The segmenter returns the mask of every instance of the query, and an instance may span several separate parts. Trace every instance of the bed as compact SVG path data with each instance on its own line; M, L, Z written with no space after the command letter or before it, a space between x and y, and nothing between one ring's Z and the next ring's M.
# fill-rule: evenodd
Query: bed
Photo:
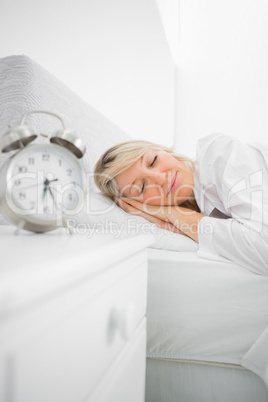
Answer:
M96 190L92 176L93 167L101 154L111 145L131 138L128 135L76 95L61 82L27 56L11 56L0 60L0 132L3 133L9 124L17 124L24 113L31 110L48 110L58 114L63 118L67 128L76 130L79 136L84 139L88 150L84 158L84 167L88 175L88 193L90 210L82 211L73 223L88 236L94 228L110 231L111 235L121 237L147 233L155 237L154 249L149 249L148 299L147 320L148 324L146 402L240 402L268 402L268 277L262 277L233 264L210 261L197 257L198 245L190 239L183 236L162 230L138 217L132 217L106 199ZM55 129L55 119L42 115L30 115L28 122L43 133L52 133ZM8 155L0 155L0 165L4 162ZM0 215L0 224L8 222Z
M247 358L248 352L258 345L259 340L266 334L268 322L268 277L262 277L233 264L215 262L198 258L197 252L179 252L149 249L148 305L147 310L147 359L146 402L169 402L173 401L208 402L219 402L224 401L237 402L268 401L268 391L264 382L265 376L265 368L257 373L257 368L251 367ZM267 341L261 345L266 353Z

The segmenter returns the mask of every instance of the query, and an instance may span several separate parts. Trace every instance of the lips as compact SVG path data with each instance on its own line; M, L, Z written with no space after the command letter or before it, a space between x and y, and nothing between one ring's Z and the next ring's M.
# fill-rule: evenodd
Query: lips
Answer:
M168 190L167 195L170 193L173 193L176 189L178 185L178 172L175 172L175 173L172 179L171 184Z

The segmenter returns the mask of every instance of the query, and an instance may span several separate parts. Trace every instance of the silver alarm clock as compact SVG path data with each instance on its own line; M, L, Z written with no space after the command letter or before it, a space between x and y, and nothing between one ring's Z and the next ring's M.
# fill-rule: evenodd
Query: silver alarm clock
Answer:
M19 125L15 127L11 127L1 139L1 152L17 151L5 162L0 171L0 207L6 218L20 229L36 232L44 232L56 229L61 226L67 226L68 217L73 216L79 212L83 206L85 195L85 172L79 159L83 157L85 151L85 147L80 139L72 132L65 129L62 119L54 113L43 111L32 111L24 114ZM52 136L49 143L32 143L37 136L32 128L24 124L27 115L35 113L43 113L51 115L57 118L61 121L63 129Z

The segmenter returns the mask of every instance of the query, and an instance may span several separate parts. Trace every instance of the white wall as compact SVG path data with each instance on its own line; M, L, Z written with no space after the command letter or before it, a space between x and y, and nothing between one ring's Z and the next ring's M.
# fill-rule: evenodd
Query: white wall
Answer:
M178 123L177 144L177 149L189 155L194 155L196 139L212 132L222 132L248 141L255 140L268 140L268 0L180 0L180 55L178 69L178 96L177 119Z
M175 64L178 64L179 48L180 16L180 0L156 0L156 1L163 26L172 56Z
M0 57L15 54L26 54L55 75L86 100L135 138L149 139L171 145L173 140L174 120L174 69L171 55L169 51L155 0L0 0L0 34L1 40Z

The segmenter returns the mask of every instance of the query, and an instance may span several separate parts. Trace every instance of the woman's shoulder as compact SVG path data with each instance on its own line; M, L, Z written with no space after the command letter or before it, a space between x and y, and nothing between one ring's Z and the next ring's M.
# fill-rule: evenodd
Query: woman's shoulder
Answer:
M197 143L197 147L196 152L197 157L200 157L206 153L213 157L220 155L224 155L223 154L225 150L227 153L233 149L234 145L238 145L238 143L242 143L234 137L221 133L213 133L199 139Z
M226 182L230 186L236 182L247 177L247 180L254 174L262 169L262 171L268 178L268 153L265 152L264 147L259 144L254 146L250 143L248 143L231 136L219 133L214 133L200 139L197 144L196 163L199 172L200 180L206 183L214 182L221 183Z
M252 142L246 142L236 138L232 136L221 133L212 133L197 140L196 155L197 160L205 159L208 162L213 163L213 161L227 160L238 159L252 158L254 159L258 158L261 153L266 162L268 165L268 143Z

